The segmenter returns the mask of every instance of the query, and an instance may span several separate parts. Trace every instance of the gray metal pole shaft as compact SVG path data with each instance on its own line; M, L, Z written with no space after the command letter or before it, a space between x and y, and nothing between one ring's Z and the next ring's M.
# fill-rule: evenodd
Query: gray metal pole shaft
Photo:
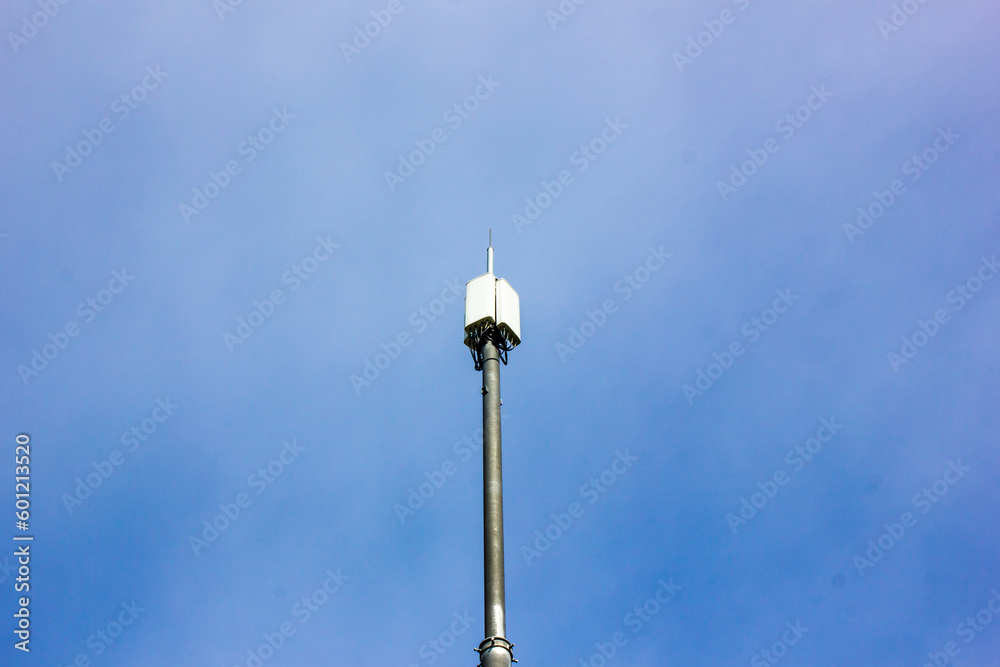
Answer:
M498 350L492 341L486 340L482 348L483 368L483 430L484 532L485 578L484 587L485 629L486 637L506 638L503 520L501 448L501 417ZM510 665L510 652L502 649L493 649L482 653L484 667Z

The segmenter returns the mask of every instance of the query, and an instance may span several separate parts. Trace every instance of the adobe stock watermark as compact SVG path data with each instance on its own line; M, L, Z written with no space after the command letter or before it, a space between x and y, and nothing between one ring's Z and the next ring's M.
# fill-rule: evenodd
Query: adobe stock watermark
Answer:
M196 558L213 543L241 517L253 502L253 497L245 490L236 494L232 502L219 504L219 513L210 520L203 520L200 539L195 533L188 536L188 542ZM298 460L305 447L297 444L297 439L283 440L281 449L268 463L249 475L245 484L259 496L268 490L285 471L291 465Z
M225 20L226 15L233 12L243 4L244 0L213 0L212 4L220 21L221 22Z
M902 513L896 523L883 523L884 532L873 540L869 540L864 555L854 555L853 562L859 574L864 578L866 569L871 568L902 540L908 530L916 526L919 517L913 513L908 511ZM950 488L959 482L971 468L962 464L961 458L947 461L947 467L940 478L914 495L911 500L912 507L920 510L920 516L928 513L949 492Z
M550 26L552 31L555 32L560 24L564 23L576 12L578 7L586 3L588 0L561 0L554 10L546 10L545 17Z
M78 653L71 662L67 663L65 667L91 667L93 658L98 658L105 654L124 633L131 626L138 620L140 614L144 613L145 609L138 606L136 601L132 599L130 603L120 602L121 609L110 621L88 636L84 644L90 651L90 656L85 652Z
M83 139L73 146L67 145L63 163L55 160L51 164L58 182L62 182L65 176L81 166L85 158L92 154L97 146L101 145L107 136L114 132L117 126L109 114L101 119L94 128L82 130ZM122 122L147 99L150 93L158 88L162 82L170 73L164 73L158 64L155 68L147 66L145 75L132 89L116 98L110 106L110 112L116 116L118 122Z
M566 512L549 514L553 521L542 530L536 530L533 546L523 545L519 548L528 566L551 548L571 528L575 521L584 515L584 506L575 500L568 505ZM638 460L638 456L632 455L630 449L617 450L611 464L596 477L584 483L579 490L580 497L588 500L588 504L595 504Z
M916 329L910 336L902 336L900 350L887 353L887 360L894 372L898 373L901 366L911 362L918 354L939 332L942 327L950 322L951 314L947 308L942 307L935 310L932 317L926 320L918 320ZM982 257L977 271L962 283L957 285L947 293L945 300L953 313L960 312L981 291L985 284L993 279L1000 270L996 253L990 258Z
M464 297L464 291L461 284L456 280L444 280L445 287L441 292L439 297L432 299L426 307L421 307L412 313L408 321L414 331L403 329L387 343L381 343L382 352L375 354L374 360L366 358L364 366L360 374L351 374L349 380L357 395L360 395L363 387L368 387L389 368L393 361L399 358L403 350L413 344L414 336L424 333L430 324L444 313L448 305L452 304L460 297Z
M563 364L570 354L574 354L586 344L587 340L595 335L598 330L605 325L609 317L618 312L619 306L615 297L604 300L595 311L585 310L586 319L578 327L570 327L567 343L561 341L555 342L555 350ZM615 294L621 294L623 303L629 301L650 279L653 273L657 272L673 254L664 251L661 244L658 248L650 247L645 262L616 282L613 287Z
M483 440L483 428L478 428L470 435L466 435L454 443L452 450L458 460L458 465L450 458L446 459L439 465L424 473L423 478L427 481L422 481L414 487L410 486L404 503L398 502L393 504L392 508L401 525L405 523L407 518L416 514L457 472L460 465L469 461L474 455L482 450ZM502 411L501 416L501 424L506 423L508 415Z
M362 26L355 26L351 42L342 41L339 45L347 63L351 63L353 57L361 54L383 30L392 22L394 17L402 13L404 7L400 0L389 0L385 8L371 11L372 20L367 22Z
M803 626L801 620L796 620L794 624L790 622L786 622L784 630L778 640L772 643L769 649L765 649L755 654L750 661L751 667L769 667L776 664L786 655L791 647L797 644L808 631L808 627Z
M472 626L476 619L466 610L460 614L455 612L451 621L446 629L433 638L424 643L417 651L419 657L424 660L424 665L430 666L434 664L454 645L457 638L463 636ZM419 667L418 663L412 663L407 667Z
M558 172L552 181L541 181L542 189L533 197L525 197L525 207L521 213L514 212L510 217L517 232L521 233L523 227L533 224L561 195L568 186L574 183L574 178L570 170L564 169ZM620 121L620 116L616 116L613 121L609 118L605 119L604 126L598 135L585 144L581 144L571 155L569 159L570 165L576 167L578 174L586 171L600 156L604 154L610 145L619 139L628 125Z
M90 462L92 471L87 472L84 476L75 478L76 485L72 494L62 493L61 499L68 514L72 515L75 509L82 506L104 482L108 480L125 462L125 456L120 449L113 449L104 460ZM127 453L134 453L156 433L160 426L166 422L180 406L175 404L168 396L164 399L156 398L155 405L148 417L143 418L138 424L134 424L120 435L120 443L127 448Z
M873 201L863 207L858 207L856 224L844 223L843 228L849 242L853 244L856 238L864 234L907 192L906 187L901 179L894 179L885 191L874 190ZM938 128L937 135L931 145L904 162L901 167L902 173L910 177L910 182L917 182L938 160L942 154L948 151L961 136L953 132L950 126L946 129Z
M247 316L237 318L234 333L224 332L222 338L230 353L234 354L236 346L246 343L256 330L274 315L278 307L285 303L286 295L282 289L276 287L263 300L253 301L253 308ZM331 234L324 237L317 237L315 246L310 254L288 268L282 275L282 284L289 285L289 292L294 293L328 260L340 245L331 241Z
M713 361L708 363L706 367L697 369L694 384L684 384L681 389L689 405L693 405L695 398L703 395L723 376L748 349L740 339L735 339L722 353L712 352ZM748 338L748 345L754 344L760 340L764 332L768 331L780 317L788 311L800 297L792 293L789 287L783 290L776 290L776 297L769 308L765 308L758 316L751 317L749 321L743 323L740 329L741 334Z
M955 633L964 640L965 645L971 644L980 634L984 632L996 617L1000 617L1000 591L994 588L990 591L991 596L983 606L973 615L968 616L956 626ZM948 641L941 651L932 651L928 653L928 661L922 667L941 667L952 664L952 659L958 656L961 652L961 648L956 641Z
M37 347L32 349L32 355L28 365L21 364L17 365L17 371L24 385L28 385L30 380L39 376L69 345L72 339L78 336L82 331L81 324L71 318L54 333L48 332L48 342L41 345L41 352ZM121 271L113 270L106 288L102 288L93 296L89 296L79 303L75 311L83 320L83 325L90 324L115 301L116 297L124 291L135 278L124 266Z
M271 116L264 127L246 137L237 147L236 151L243 159L243 164L234 159L228 161L220 171L208 171L209 178L203 186L193 188L193 195L190 203L183 202L178 205L180 215L185 223L189 224L192 217L199 215L230 185L235 177L240 174L244 166L255 160L259 154L263 153L279 134L285 131L296 116L288 111L286 105L280 110L273 108Z
M17 33L10 31L6 34L15 54L18 54L21 48L37 35L39 31L46 27L49 23L60 11L62 6L69 4L72 0L38 0L37 4L40 10L22 18L21 24Z
M898 4L893 4L893 10L890 15L888 21L880 17L877 21L877 26L885 41L889 43L891 34L900 30L908 21L913 16L919 11L922 5L926 4L927 0L904 0Z
M676 597L683 588L671 578L658 580L659 586L650 597L641 604L636 606L624 616L623 623L635 635L645 628L663 608ZM585 659L581 658L579 662L580 667L605 667L618 654L619 650L628 644L629 638L623 631L615 631L607 641L595 643L595 652Z
M837 423L834 417L820 419L820 426L813 437L808 438L803 445L799 445L788 451L784 458L785 463L791 468L790 474L783 468L776 469L773 474L756 484L758 491L751 493L749 499L742 497L739 509L726 515L725 519L734 535L738 533L739 528L745 526L761 512L770 500L776 497L782 487L787 485L794 475L802 471L821 451L824 445L832 441L839 431L844 428L842 424Z
M683 74L685 67L691 65L704 54L705 50L712 46L715 42L725 31L726 27L734 23L739 15L728 9L723 9L717 18L708 19L701 21L705 29L688 37L686 47L683 52L675 51L672 56L679 73ZM752 0L731 0L743 12L750 6Z
M324 581L309 594L304 596L292 606L289 612L290 618L281 622L273 632L262 632L263 642L246 650L246 659L241 663L236 663L233 667L261 667L275 655L299 629L293 624L292 619L297 620L300 627L305 625L324 607L331 601L332 597L341 590L350 577L343 574L341 568L337 568L336 572L330 569L326 570Z
M395 192L397 187L416 172L436 151L439 144L443 144L448 138L448 132L440 127L432 130L427 138L414 140L415 148L405 158L402 154L398 155L399 161L395 171L386 170L383 174L390 192ZM474 91L460 102L454 104L443 113L442 118L449 126L452 132L458 131L462 126L480 107L481 103L489 99L501 84L493 79L492 74L486 77L480 76Z
M751 148L746 151L748 158L738 166L732 164L729 178L725 181L716 179L715 185L723 202L727 202L729 198L738 192L781 148L779 141L772 136L764 140L762 148ZM810 93L804 102L791 112L785 114L775 122L775 129L781 136L784 142L789 141L834 95L825 85L812 86Z

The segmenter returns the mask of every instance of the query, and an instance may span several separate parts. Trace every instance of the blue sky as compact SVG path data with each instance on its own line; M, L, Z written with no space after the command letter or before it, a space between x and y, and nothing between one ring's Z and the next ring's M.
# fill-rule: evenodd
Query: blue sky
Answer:
M497 271L520 293L523 342L502 369L508 629L520 665L857 665L992 664L1000 648L998 480L1000 269L998 10L993 2L646 3L298 2L13 2L1 8L0 271L5 305L0 323L0 401L6 456L0 487L13 515L16 435L31 437L31 654L16 650L10 619L0 663L52 665L473 665L482 635L481 382L462 340L464 282L482 273L490 227ZM12 539L0 558L0 602L8 614L17 609Z

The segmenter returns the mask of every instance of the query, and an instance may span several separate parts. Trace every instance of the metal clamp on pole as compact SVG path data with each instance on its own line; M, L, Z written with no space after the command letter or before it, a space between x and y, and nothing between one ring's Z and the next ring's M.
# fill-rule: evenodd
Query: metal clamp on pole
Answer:
M515 645L502 637L486 637L475 650L480 654L480 664L476 667L508 667L513 663L518 662L513 657L512 649Z

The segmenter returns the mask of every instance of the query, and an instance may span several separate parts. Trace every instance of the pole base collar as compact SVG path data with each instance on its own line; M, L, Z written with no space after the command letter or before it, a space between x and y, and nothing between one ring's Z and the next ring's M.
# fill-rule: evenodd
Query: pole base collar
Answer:
M502 637L486 637L475 650L480 654L480 665L476 667L508 667L513 663L518 662L513 657L513 650L514 644Z

